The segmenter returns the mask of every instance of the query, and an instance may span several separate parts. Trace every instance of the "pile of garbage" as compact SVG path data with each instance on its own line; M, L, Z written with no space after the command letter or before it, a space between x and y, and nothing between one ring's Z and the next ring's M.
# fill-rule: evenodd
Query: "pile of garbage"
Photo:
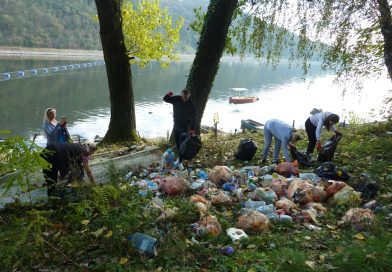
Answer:
M360 186L354 188L344 181L349 177L344 169L339 169L331 163L323 164L312 173L300 173L296 163L282 163L278 165L261 166L247 166L237 169L223 165L218 165L210 169L194 169L189 168L181 171L175 169L172 156L162 156L161 165L145 169L138 174L128 173L125 178L134 186L138 187L140 196L144 196L149 193L155 196L152 200L154 207L161 210L161 214L156 221L169 221L178 213L178 208L167 208L162 200L166 197L180 196L189 197L189 201L197 208L200 216L198 222L190 222L189 227L193 240L199 236L219 236L223 232L220 222L213 213L217 210L210 208L223 206L235 212L236 224L225 230L227 234L235 244L248 237L248 233L257 233L265 231L273 224L284 223L304 224L308 228L314 230L320 229L320 220L330 206L341 206L347 209L346 213L341 219L341 224L349 224L359 231L368 229L374 218L374 212L378 209L376 200L368 201L375 197L378 189L377 185L364 179ZM225 248L226 255L234 252L232 248Z

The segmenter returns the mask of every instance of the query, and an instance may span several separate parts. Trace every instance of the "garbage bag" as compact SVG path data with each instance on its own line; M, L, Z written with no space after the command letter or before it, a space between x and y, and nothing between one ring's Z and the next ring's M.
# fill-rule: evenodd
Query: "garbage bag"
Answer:
M202 219L191 225L193 229L197 234L201 235L205 235L218 236L222 231L222 230L221 226L216 217L211 215L207 215L202 218Z
M332 161L337 145L341 139L342 138L342 134L340 133L336 133L336 134L326 141L324 143L322 150L319 152L318 157L318 161L323 162L325 162Z
M321 165L314 171L319 177L327 179L337 180L341 181L345 181L349 180L349 176L345 170L341 168L336 167L332 162L326 162Z
M345 182L339 181L335 181L333 180L328 182L328 186L325 190L327 197L327 198L332 196L338 192L347 185Z
M235 158L239 160L244 160L248 161L252 160L256 152L258 147L256 143L256 142L251 139L245 138L246 139L241 139L236 153L235 154Z
M340 206L356 206L360 205L361 201L360 197L361 193L356 191L351 187L347 185L335 194L333 195L332 200L331 199L333 205L334 204Z
M352 225L358 231L366 229L372 223L374 218L374 213L369 209L357 208L353 208L348 211L345 214L342 218L342 223L348 223Z
M294 145L290 144L289 147L290 153L293 160L297 160L300 166L308 167L312 165L311 164L307 155L305 154L307 153L300 152Z
M192 136L188 134L187 134L185 138L181 143L180 146L180 150L179 150L181 155L184 159L189 160L193 159L197 154L201 148L202 146L201 140L199 136L198 135Z
M276 170L277 173L285 177L289 177L293 175L293 176L297 176L299 175L298 162L296 161L292 162L283 162L277 165Z
M269 222L269 220L266 215L256 211L252 211L248 213L243 215L242 215L238 218L237 225L238 228L246 230L251 230L258 231L267 229Z
M215 166L209 172L209 178L211 181L212 182L217 185L222 185L223 183L231 181L232 176L232 172L230 168L226 166L217 166L219 165Z
M162 190L166 195L170 196L174 196L182 193L186 191L187 187L187 186L184 180L183 179L176 176L168 176L161 182L160 186Z

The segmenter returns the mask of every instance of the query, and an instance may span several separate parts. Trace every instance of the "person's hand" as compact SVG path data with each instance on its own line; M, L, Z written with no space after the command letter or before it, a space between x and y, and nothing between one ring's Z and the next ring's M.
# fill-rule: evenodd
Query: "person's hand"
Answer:
M170 91L165 95L169 96L173 96L173 92L171 91Z
M61 127L65 127L67 123L66 120L62 120L61 119L60 124Z
M321 142L319 141L317 141L316 146L317 151L321 151L322 147Z
M189 129L189 133L191 137L192 135L192 137L196 135L195 130L193 129Z

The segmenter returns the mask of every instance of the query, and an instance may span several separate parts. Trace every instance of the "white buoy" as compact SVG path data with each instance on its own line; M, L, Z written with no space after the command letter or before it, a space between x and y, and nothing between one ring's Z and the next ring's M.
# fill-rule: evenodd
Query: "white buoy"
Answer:
M35 69L31 69L30 71L31 75L36 75L37 74L37 70Z
M24 77L25 73L24 75L24 71L18 71L17 75L20 77Z

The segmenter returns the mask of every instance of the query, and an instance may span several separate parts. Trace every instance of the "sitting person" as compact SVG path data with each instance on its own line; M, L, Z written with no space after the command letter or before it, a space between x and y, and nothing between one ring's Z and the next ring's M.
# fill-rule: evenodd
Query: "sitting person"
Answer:
M52 108L49 108L45 110L44 114L43 123L42 127L45 133L45 135L47 139L47 145L54 143L61 142L73 142L70 140L70 136L66 127L67 122L66 118L62 118L62 119L59 123L56 119L56 109Z
M87 142L82 144L76 143L51 143L46 147L41 155L45 160L51 164L51 168L43 171L48 188L48 195L53 194L57 181L59 171L60 173L60 178L65 178L68 174L68 182L75 180L79 180L83 179L85 171L91 182L95 184L95 181L89 166L89 156L93 154L96 150L96 144Z
M291 162L291 159L289 155L288 146L290 142L293 143L301 139L300 135L294 132L294 128L280 120L276 119L271 119L266 122L264 128L264 146L262 156L262 163L266 163L273 136L275 139L275 145L273 157L273 163L279 163L278 159L281 146L282 146L283 152L286 162Z

